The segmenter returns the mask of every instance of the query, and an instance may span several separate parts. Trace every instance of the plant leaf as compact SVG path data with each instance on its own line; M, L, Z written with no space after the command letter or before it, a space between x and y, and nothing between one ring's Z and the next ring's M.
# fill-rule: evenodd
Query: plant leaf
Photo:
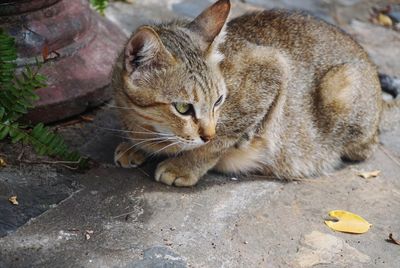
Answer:
M386 240L394 244L399 245L400 245L400 240L394 238L392 233L389 234L389 239Z
M10 203L14 205L18 205L19 204L17 200L17 196L13 195L15 196L8 197L10 198L8 199Z
M358 215L347 211L341 210L334 210L329 212L329 216L336 219L337 221L326 220L325 223L328 227L336 231L348 233L360 234L364 233L368 231L372 225L365 220L365 219Z
M378 170L373 170L375 171L365 172L360 172L358 175L363 178L365 179L374 178L372 177L377 177L380 173L382 171Z
M0 156L0 168L5 167L7 165L6 161L2 158Z
M38 154L51 156L55 156L67 161L76 162L76 166L84 168L88 163L88 159L80 156L79 153L70 151L61 136L51 130L40 123L33 127L20 125L17 121L22 115L27 113L29 108L34 107L34 101L38 100L39 96L35 92L35 90L46 86L46 77L37 73L41 65L36 57L36 66L26 66L24 71L17 75L16 70L17 65L15 61L17 57L15 39L0 28L0 141L10 135L12 142L21 142L24 144L31 144ZM103 0L92 0L98 8L105 9L107 1ZM48 56L49 49L46 43L43 49L42 55L45 61Z
M42 49L42 56L44 61L46 61L48 57L49 53L49 48L47 44L44 44L43 48Z
M392 26L393 24L393 23L390 17L384 14L380 13L378 16L378 20L379 24L383 25L384 26Z

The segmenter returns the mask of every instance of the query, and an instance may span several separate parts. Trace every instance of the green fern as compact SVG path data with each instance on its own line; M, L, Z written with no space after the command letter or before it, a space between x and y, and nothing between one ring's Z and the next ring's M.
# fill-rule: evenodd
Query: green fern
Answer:
M108 0L90 0L90 2L93 8L97 10L100 14L104 15L104 12L108 4Z
M73 164L80 167L86 167L88 160L82 157L76 152L71 152L61 137L40 123L33 127L23 125L17 121L22 116L27 113L29 109L33 107L34 102L40 98L34 91L45 86L45 77L39 74L38 71L41 65L37 62L35 71L28 67L18 75L16 75L16 65L15 61L17 57L15 42L13 38L0 29L0 141L9 136L13 143L19 142L32 145L35 150L38 154L58 157Z

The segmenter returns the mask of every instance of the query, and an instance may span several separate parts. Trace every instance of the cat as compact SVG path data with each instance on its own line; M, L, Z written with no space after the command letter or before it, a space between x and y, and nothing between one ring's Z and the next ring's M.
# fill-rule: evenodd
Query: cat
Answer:
M120 107L119 116L129 136L130 143L122 143L115 149L115 162L122 167L138 167L151 155L167 155L167 159L159 163L155 171L155 180L169 185L182 186L193 186L211 169L227 174L256 173L281 179L291 180L324 174L340 166L343 159L360 162L371 156L378 141L378 127L382 109L381 90L376 69L365 52L351 37L334 26L303 13L280 10L260 11L243 15L229 21L230 0L219 0L205 10L192 21L178 20L163 24L141 26L130 37L114 68L112 83L116 105Z

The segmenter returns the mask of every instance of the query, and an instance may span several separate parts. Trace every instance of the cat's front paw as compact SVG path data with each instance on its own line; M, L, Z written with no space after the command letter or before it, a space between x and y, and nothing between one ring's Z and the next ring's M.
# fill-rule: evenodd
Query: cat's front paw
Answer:
M186 187L195 185L199 181L199 176L193 173L192 168L191 170L189 166L185 167L177 163L176 159L171 159L165 160L158 165L155 174L155 180L163 183L169 185L173 185L180 187Z
M126 143L120 143L115 150L114 156L114 160L115 164L124 168L134 168L138 166L139 166L145 162L146 158L145 154L140 151L134 150L134 148L132 144Z

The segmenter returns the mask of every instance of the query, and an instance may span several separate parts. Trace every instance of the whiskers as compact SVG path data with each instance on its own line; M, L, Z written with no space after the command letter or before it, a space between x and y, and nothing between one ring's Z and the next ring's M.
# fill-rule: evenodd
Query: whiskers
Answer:
M135 130L131 130L119 129L103 127L98 126L98 128L108 131L116 133L124 133L129 135L125 135L111 134L124 139L133 144L123 151L118 153L115 157L115 161L118 161L121 157L127 153L132 150L135 151L143 150L149 152L147 157L154 157L160 154L165 152L168 148L172 148L173 146L177 146L173 152L173 154L179 154L183 151L194 148L200 146L198 143L191 141L170 133L166 133L150 130L134 122L128 122Z
M99 127L102 129L114 132L132 134L139 134L142 136L139 138L137 138L126 136L112 134L125 139L133 144L123 151L118 153L115 157L115 161L118 161L121 157L127 153L132 150L136 151L146 147L149 148L165 143L167 143L166 145L149 154L149 158L161 153L167 149L175 145L185 144L180 138L174 135L166 133L151 131L142 127L138 125L140 127L144 130L142 131L125 130Z
M116 109L130 110L134 110L134 108L121 106L117 106L110 104L106 104L106 107Z
M194 148L196 145L195 143L191 143L179 137L172 135L167 137L163 136L159 137L139 138L135 138L125 137L128 141L134 143L122 152L118 153L118 154L115 158L116 161L120 159L120 158L131 150L137 151L147 147L145 151L150 152L147 157L151 158L161 154L167 150L167 149L178 145L179 147L172 153L178 155L183 151L190 148ZM150 148L164 143L168 143L160 148L154 151Z
M153 157L170 147L175 146L173 145L177 145L183 142L180 142L182 141L177 140L173 142L172 143L167 145L156 151L151 153L150 156L151 157ZM179 153L178 151L177 153Z
M175 135L164 133L151 131L144 128L141 128L147 131L141 131L125 130L109 128L102 127L98 127L98 128L109 131L117 132L121 132L131 134L139 134L152 135L159 136L172 137Z
M121 152L116 156L115 157L115 161L118 161L120 158L131 150L132 150L136 151L141 149L140 148L153 146L167 142L168 144L160 149L152 153L151 155L155 155L166 149L171 146L178 144L181 141L177 141L174 137L166 137L168 138L163 137L159 137L157 138L137 139L131 138L127 138L128 140L133 142L134 143L125 150Z

